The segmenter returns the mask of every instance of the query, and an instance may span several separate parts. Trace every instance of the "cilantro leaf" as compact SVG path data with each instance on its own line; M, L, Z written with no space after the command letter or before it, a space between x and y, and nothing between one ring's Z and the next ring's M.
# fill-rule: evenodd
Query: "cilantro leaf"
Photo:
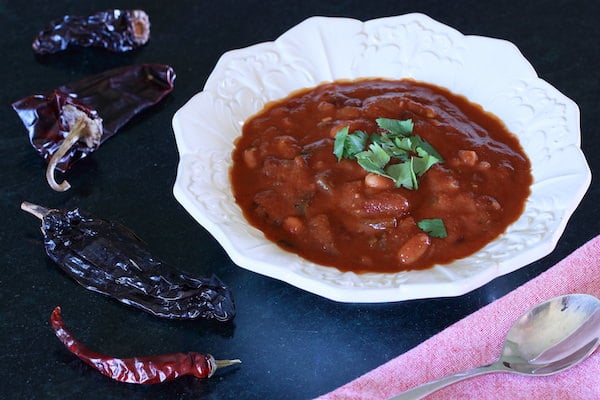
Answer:
M371 143L377 144L378 145L387 152L390 156L397 157L399 149L401 154L405 151L397 148L396 144L394 143L394 139L385 133L381 134L375 134L371 135L370 139Z
M369 150L364 151L354 155L359 165L369 172L380 174L385 176L383 169L384 166L388 164L391 158L389 154L377 143L373 143L369 146Z
M352 158L358 153L365 149L368 138L368 134L363 131L354 131L352 134L348 135L346 139L344 156L348 158Z
M412 165L413 162L411 158L409 161L401 163L389 165L386 169L386 173L390 178L394 180L396 187L403 187L410 190L414 190L418 188L417 178Z
M405 153L407 153L414 152L416 144L412 137L406 137L402 138L396 138L393 143L396 148L401 151Z
M430 168L441 161L433 155L430 154L424 150L420 146L416 150L419 157L413 157L413 165L416 176L421 176Z
M389 132L393 136L408 136L412 133L414 125L412 119L404 120L399 120L384 118L377 118L376 122L379 128Z
M358 153L365 149L368 138L368 133L361 131L355 131L349 134L349 127L345 126L336 133L334 144L334 154L337 158L339 162L343 158L353 158Z
M443 158L441 156L435 149L432 145L417 135L412 136L417 143L415 148L420 148L422 149L427 153L438 159L439 162L443 162Z
M438 238L443 238L447 237L447 232L443 220L438 218L432 219L424 219L418 222L417 225L420 229L429 234L430 236Z
M337 131L335 136L333 154L337 157L338 163L343 158L346 138L347 138L349 130L349 126L347 126Z

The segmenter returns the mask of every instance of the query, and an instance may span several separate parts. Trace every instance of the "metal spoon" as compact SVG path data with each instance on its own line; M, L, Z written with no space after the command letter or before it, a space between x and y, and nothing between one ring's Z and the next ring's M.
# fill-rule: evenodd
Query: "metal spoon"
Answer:
M507 334L500 359L492 364L475 368L424 384L393 397L387 400L416 400L452 384L478 375L501 372L540 376L558 373L577 364L592 354L600 344L600 300L593 296L584 294L572 294L554 298L538 305L519 318Z

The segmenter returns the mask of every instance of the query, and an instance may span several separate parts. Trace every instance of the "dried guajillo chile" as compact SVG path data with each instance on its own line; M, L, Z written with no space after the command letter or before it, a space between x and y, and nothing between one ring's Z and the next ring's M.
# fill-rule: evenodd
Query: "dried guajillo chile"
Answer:
M171 66L160 64L139 64L112 69L59 87L48 93L32 95L16 101L12 105L28 131L30 142L34 148L48 163L46 177L49 184L55 191L66 191L71 186L65 181L58 183L55 179L55 170L65 173L72 164L98 149L100 145L113 136L137 114L160 101L173 90L175 74Z
M42 220L41 228L44 238L46 253L65 273L87 289L107 295L124 303L143 310L157 316L170 319L212 319L223 322L232 320L235 314L235 306L232 292L215 275L205 278L192 276L182 272L158 259L149 252L145 243L129 229L119 223L95 217L78 209L66 210L50 209L23 201L21 208Z
M52 21L35 37L32 46L34 52L38 54L51 54L67 50L70 46L89 47L100 47L115 52L126 52L137 48L147 43L150 35L150 21L146 12L142 10L126 10L112 9L81 16L67 15Z
M185 375L190 375L199 378L210 378L218 368L221 368L242 362L238 359L228 360L215 360L212 355L194 352L176 353L142 357L122 358L111 357L91 350L79 342L66 327L62 318L60 307L56 307L51 314L51 325L57 337L67 348L73 354L93 368L112 379L120 382L140 384L154 384L169 381Z

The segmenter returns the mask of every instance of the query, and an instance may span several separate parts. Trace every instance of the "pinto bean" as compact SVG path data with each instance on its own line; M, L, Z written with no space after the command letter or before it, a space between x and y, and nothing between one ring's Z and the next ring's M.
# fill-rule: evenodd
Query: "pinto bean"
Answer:
M333 115L335 111L336 107L335 105L329 102L325 101L321 101L317 106L317 110L321 113L322 113L322 118L332 118Z
M301 147L297 144L297 140L293 137L289 136L278 136L273 138L272 145L272 154L279 158L292 159L300 153Z
M333 190L334 186L328 173L326 173L330 171L327 171L323 173L319 173L315 175L315 182L318 190L325 193L331 194L332 190Z
M485 161L481 161L478 165L478 169L483 170L487 170L491 169L491 164L489 162Z
M409 265L414 263L422 257L423 257L427 250L428 250L431 243L430 237L424 233L418 233L410 238L410 239L403 244L397 254L399 261L404 265Z
M304 226L303 221L299 218L294 216L290 216L290 217L285 218L282 224L283 228L288 232L294 234L300 233L303 230Z
M357 107L350 106L346 106L337 110L336 114L336 118L342 120L349 120L356 119L360 117L361 117L361 109Z
M366 186L366 187L374 189L389 189L394 187L394 182L390 179L380 175L372 173L368 173L365 177L364 181Z
M478 160L478 156L476 152L472 150L459 150L458 152L458 156L461 162L466 165L469 166L475 166Z
M255 147L251 147L244 150L243 154L243 158L244 162L248 168L253 169L257 167L259 162L258 157L258 149Z
M403 109L404 105L403 101L401 97L393 97L389 96L387 97L383 97L371 98L367 99L364 103L364 111L365 115L369 118L378 118L384 115L392 115L397 114L399 109Z
M408 199L401 194L396 192L378 192L364 199L358 212L363 215L382 215L401 216L405 214L409 211L409 204Z
M349 180L354 179L359 180L363 180L367 173L367 172L354 161L349 159L342 159L337 165L337 169L341 175L342 174ZM361 185L364 183L361 181L356 182Z
M432 118L436 117L437 114L433 108L429 107L425 107L424 110L424 116L428 118Z

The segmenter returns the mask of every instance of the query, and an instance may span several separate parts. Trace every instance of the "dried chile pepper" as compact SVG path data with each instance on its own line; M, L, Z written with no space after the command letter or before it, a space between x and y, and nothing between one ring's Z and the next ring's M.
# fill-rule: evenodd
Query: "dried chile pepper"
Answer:
M67 15L52 21L36 35L32 44L33 51L38 54L51 54L67 50L70 46L91 47L100 47L115 52L126 52L137 48L147 43L150 33L150 21L146 12L142 10L126 10L113 9L82 16Z
M93 152L103 143L116 134L118 130L140 112L157 103L173 90L175 74L170 66L159 64L141 64L112 69L57 88L47 94L30 95L11 104L28 131L30 143L34 148L48 163L46 177L49 184L56 191L66 191L71 186L66 182L57 183L55 179L55 170L65 173L72 164Z
M67 348L73 354L93 368L112 379L120 382L140 384L154 384L169 381L185 375L190 375L199 378L210 378L218 368L221 368L242 362L238 359L228 360L215 360L213 356L194 352L176 353L142 357L122 358L111 357L91 350L79 342L66 327L62 318L60 307L56 307L51 314L51 325L57 337Z
M214 275L207 278L195 277L180 271L156 258L151 254L142 240L130 230L120 223L97 218L78 209L64 211L55 209L49 209L23 201L21 208L42 220L42 229L46 253L65 273L87 289L112 297L122 302L160 317L171 319L214 319L222 322L232 320L235 314L235 306L232 292Z

